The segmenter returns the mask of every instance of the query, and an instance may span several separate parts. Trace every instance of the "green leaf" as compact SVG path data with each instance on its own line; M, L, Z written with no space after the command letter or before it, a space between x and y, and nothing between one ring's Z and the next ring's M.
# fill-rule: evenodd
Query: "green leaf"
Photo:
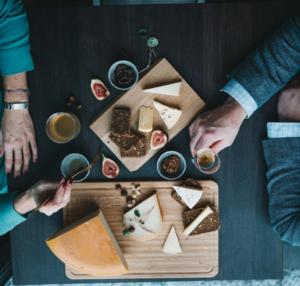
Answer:
M145 28L139 28L138 30L138 34L143 37L147 36L148 34L148 30Z

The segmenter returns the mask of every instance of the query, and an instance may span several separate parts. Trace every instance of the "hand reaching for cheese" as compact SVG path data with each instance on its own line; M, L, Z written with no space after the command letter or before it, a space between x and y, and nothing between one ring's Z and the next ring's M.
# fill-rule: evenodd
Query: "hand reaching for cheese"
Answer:
M40 212L45 214L49 216L58 211L62 208L66 206L70 200L72 186L70 182L63 184L64 180L58 183L56 182L43 181L39 181L25 192L17 196L14 203L14 206L17 212L21 214L25 214L33 210L49 197L52 193L56 190L51 200L39 209Z
M246 117L246 114L244 110L238 102L231 98L229 98L223 105L213 110L211 110L199 115L190 126L189 131L191 140L190 143L190 149L193 156L201 149L206 148L210 148L216 153L220 152L227 147L231 146L235 139L242 123Z

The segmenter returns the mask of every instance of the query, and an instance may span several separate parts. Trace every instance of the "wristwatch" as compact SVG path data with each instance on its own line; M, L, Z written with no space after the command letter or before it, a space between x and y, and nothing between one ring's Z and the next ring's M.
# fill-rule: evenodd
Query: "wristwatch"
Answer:
M7 110L28 110L29 108L29 103L27 102L4 102L4 108Z

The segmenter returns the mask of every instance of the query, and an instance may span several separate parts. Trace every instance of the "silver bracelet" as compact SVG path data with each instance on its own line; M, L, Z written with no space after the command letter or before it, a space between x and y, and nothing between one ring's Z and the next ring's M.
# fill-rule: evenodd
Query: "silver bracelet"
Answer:
M4 108L7 110L28 110L29 108L29 103L27 102L4 102Z
M4 89L3 92L6 93L25 93L30 94L29 89L24 89L21 88L17 89Z

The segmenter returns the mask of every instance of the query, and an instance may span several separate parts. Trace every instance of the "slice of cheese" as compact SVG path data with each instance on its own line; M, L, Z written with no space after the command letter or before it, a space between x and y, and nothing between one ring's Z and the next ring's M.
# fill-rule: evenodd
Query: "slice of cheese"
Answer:
M203 192L197 189L190 188L179 186L173 186L173 188L183 201L187 206L191 209L198 203L202 196Z
M181 85L182 85L181 81L175 83L164 85L159 86L148 89L144 89L143 91L149 93L159 94L173 96L178 96L180 95Z
M139 112L139 117L138 130L142 132L151 132L153 128L153 107L141 106Z
M170 107L159 102L155 101L153 101L154 106L158 112L160 116L166 125L168 129L170 129L174 127L179 119L182 113L182 111L176 108Z
M208 205L195 219L188 227L184 230L183 235L186 237L191 234L196 227L203 222L203 220L211 214L213 213L213 211Z
M135 240L150 240L154 238L158 235L162 228L162 221L163 223L158 197L156 191L155 193L124 214L123 219L124 225L128 228L133 225L135 231L129 234L129 237ZM139 216L136 215L138 212Z
M69 226L47 240L46 244L54 254L70 268L82 274L96 276L113 276L127 273L127 265L120 248L103 214L99 209L97 211Z
M170 231L164 244L162 251L167 254L178 254L183 252L177 235L176 231L174 226L172 226Z

